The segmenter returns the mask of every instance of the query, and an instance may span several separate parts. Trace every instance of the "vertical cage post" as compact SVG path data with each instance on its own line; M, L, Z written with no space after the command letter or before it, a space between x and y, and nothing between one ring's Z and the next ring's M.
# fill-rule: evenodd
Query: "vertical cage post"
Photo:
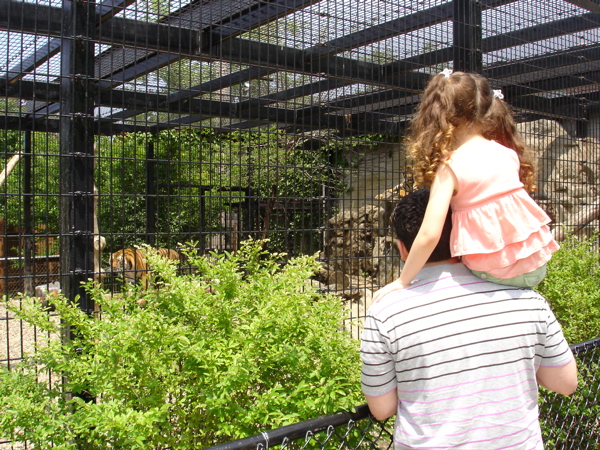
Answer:
M453 69L467 72L482 73L482 6L480 0L453 0Z
M34 281L32 273L33 259L33 234L32 199L32 131L24 131L24 145L23 160L24 164L23 187L23 196L24 240L24 270L23 274L24 292L28 295L34 295Z
M95 2L86 0L63 0L63 26L61 42L60 123L60 248L61 289L67 298L73 301L79 294L79 305L82 310L92 314L94 309L93 302L80 284L93 277L94 257L93 244L93 202L94 194L93 183L94 167L93 130L94 96L93 92L94 56Z

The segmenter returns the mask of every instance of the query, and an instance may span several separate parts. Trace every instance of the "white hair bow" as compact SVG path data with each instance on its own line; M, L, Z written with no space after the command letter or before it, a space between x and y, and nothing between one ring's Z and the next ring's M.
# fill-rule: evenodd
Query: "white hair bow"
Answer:
M448 68L446 68L441 72L438 74L443 75L446 77L444 78L449 78L452 73L452 70Z
M503 98L504 100L504 96L501 90L499 89L495 90L493 90L493 95L494 97L502 100Z

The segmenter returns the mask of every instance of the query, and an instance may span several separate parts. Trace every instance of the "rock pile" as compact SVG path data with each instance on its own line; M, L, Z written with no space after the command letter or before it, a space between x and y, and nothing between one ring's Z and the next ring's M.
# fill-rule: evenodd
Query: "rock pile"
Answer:
M371 198L353 199L352 208L343 210L329 219L325 239L325 246L322 254L323 268L316 279L329 291L335 293L347 301L352 318L363 317L370 304L373 292L398 277L401 264L393 232L390 226L390 215L399 197L414 188L411 179L404 179L398 184ZM598 229L600 164L600 141L593 139L580 139L570 136L558 122L545 120L519 124L519 130L532 150L538 169L538 192L533 196L553 220L553 231L559 240L564 236L564 230L569 229L586 236ZM388 181L398 176L398 171L379 173L380 179Z

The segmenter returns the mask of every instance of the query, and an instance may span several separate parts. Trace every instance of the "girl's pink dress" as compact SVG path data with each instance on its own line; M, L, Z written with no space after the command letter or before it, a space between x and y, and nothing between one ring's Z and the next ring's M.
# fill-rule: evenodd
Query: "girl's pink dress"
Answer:
M468 143L450 154L448 164L458 180L458 190L451 200L453 228L451 238L451 251L453 256L462 256L462 262L472 270L483 271L497 278L510 278L533 271L545 264L559 247L553 238L547 224L551 221L547 215L533 200L525 190L519 178L519 170L520 164L516 152L493 141L482 144Z

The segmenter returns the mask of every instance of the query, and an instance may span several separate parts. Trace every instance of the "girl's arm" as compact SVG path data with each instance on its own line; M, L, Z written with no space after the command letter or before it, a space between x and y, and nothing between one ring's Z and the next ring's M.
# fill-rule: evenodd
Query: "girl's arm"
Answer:
M399 279L399 284L404 288L408 287L419 272L428 261L431 254L439 241L449 207L452 196L457 187L457 182L453 172L446 164L441 164L438 169L430 190L430 196L422 224L410 250Z

